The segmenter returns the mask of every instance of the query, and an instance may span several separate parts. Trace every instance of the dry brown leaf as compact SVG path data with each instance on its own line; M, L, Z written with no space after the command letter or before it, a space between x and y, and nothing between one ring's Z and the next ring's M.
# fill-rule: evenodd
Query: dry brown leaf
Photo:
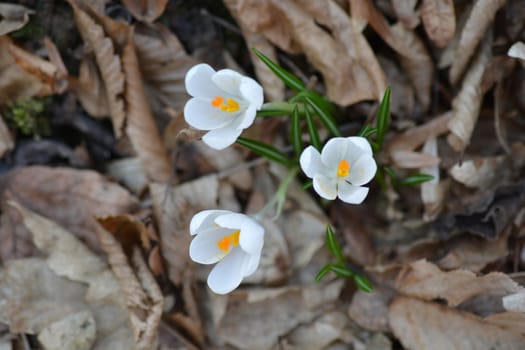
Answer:
M403 24L405 28L409 29L413 29L419 25L419 16L417 12L416 14L415 8L418 0L392 0L392 5L396 14L398 20Z
M125 98L126 99L127 119L126 132L140 160L149 180L154 182L167 183L172 173L171 166L166 149L163 144L156 124L150 109L148 100L145 95L144 89L134 44L131 40L124 49L122 60L126 79Z
M390 306L389 311L390 328L406 349L517 349L522 349L525 343L525 339L522 335L494 325L468 313L455 310L438 304L405 297L397 297Z
M175 35L166 28L160 25L154 25L155 31L144 31L137 29L134 36L134 41L136 48L136 52L147 92L154 111L160 110L165 106L169 106L176 109L182 109L188 98L187 92L184 87L184 77L189 68L197 63L194 59L185 52L184 48Z
M246 291L236 291L229 295L224 315L218 315L217 336L213 340L217 345L228 344L241 349L269 349L276 345L280 337L286 334L300 324L310 322L320 314L321 310L337 300L343 286L343 281L340 280L329 284L317 284L301 287L287 287L272 289L258 289ZM281 315L277 318L272 318L272 322L268 322L270 315Z
M423 167L420 169L421 173L432 175L435 178L422 184L421 185L421 198L425 212L422 218L426 221L430 221L436 218L439 213L443 208L446 190L446 185L444 182L440 182L440 177L439 164L428 167ZM436 138L429 138L422 147L422 152L438 158L438 150Z
M408 129L407 131L397 137L388 144L387 149L392 153L404 150L414 150L425 143L428 139L436 137L446 132L448 129L447 125L451 117L451 112L446 112L430 120L426 123L416 127Z
M126 117L124 103L122 96L124 94L125 80L119 56L115 53L115 49L111 39L107 37L101 25L97 24L90 16L77 5L75 0L68 0L73 8L77 26L84 40L94 52L98 67L105 85L105 89L114 132L118 139L121 137Z
M350 327L349 321L345 314L339 311L332 311L321 315L321 316L310 323L300 325L287 335L282 343L288 342L298 349L320 350L325 349L331 344L344 338Z
M525 314L520 312L503 312L499 313L490 315L483 320L504 329L515 334L520 334L525 338Z
M256 48L268 57L275 62L277 62L277 53L274 46L261 34L256 32L252 32L243 22L237 7L241 1L237 0L225 0L224 3L241 28L247 47L252 48ZM255 71L259 81L263 86L265 95L269 101L281 101L285 99L285 85L250 49L250 54L254 65Z
M109 215L130 212L138 205L137 200L124 189L118 185L109 181L98 173L85 170L76 170L69 168L52 168L40 166L35 166L17 169L5 175L0 183L0 190L2 201L2 213L0 238L3 243L0 250L2 259L8 259L13 257L32 256L31 245L28 232L20 223L20 215L4 203L10 197L25 206L56 221L70 230L78 237L84 240L89 247L99 250L99 244L96 235L98 226L92 217L96 216Z
M162 254L167 263L167 267L170 279L177 285L181 284L183 279L184 273L189 269L190 263L188 251L191 238L188 230L190 221L193 215L201 210L217 208L218 192L219 184L216 175L210 175L196 180L179 185L173 188L164 184L151 183L150 188L156 220L159 226L160 236L162 243Z
M136 19L150 23L162 15L169 0L122 0L125 6L131 13Z
M426 32L431 41L438 47L441 48L445 47L453 39L456 28L456 20L453 0L423 0L420 8L422 21Z
M494 272L481 276L477 277L473 272L465 270L456 270L448 272L443 272L435 265L425 260L419 260L407 266L400 272L396 281L396 288L403 294L425 300L432 300L437 298L441 298L448 302L448 306L456 306L470 298L479 295L490 295L503 296L523 290L523 287L520 286L508 276L499 272Z
M3 119L1 115L0 116L0 159L2 158L5 153L13 149L14 146L14 142L9 130L5 124Z
M507 159L507 156L498 156L494 157L488 157L475 160L471 160L463 161L454 165L449 172L453 179L463 184L468 187L481 189L489 187L490 184L501 180L501 174L498 170L502 169L502 166Z
M87 55L81 61L79 69L79 78L70 77L70 88L75 94L84 108L90 116L97 118L98 117L107 117L110 113L104 84L99 74L94 58Z
M389 292L375 289L374 293L363 292L359 290L354 293L348 310L348 314L350 318L366 330L388 332L389 331L388 324L388 303L391 297L392 297Z
M483 95L481 89L481 83L484 72L491 58L491 38L489 35L484 41L479 53L476 57L469 69L462 84L461 90L452 102L453 114L448 126L450 133L447 139L448 143L457 151L463 151L469 143L474 128L478 118ZM477 4L484 2L480 0Z
M394 165L398 168L412 169L414 168L429 167L436 166L440 163L440 158L431 154L412 151L399 150L392 153L391 158Z
M108 259L112 269L125 295L135 342L136 348L146 350L154 348L157 342L157 334L163 307L163 296L155 280L144 261L138 246L129 242L129 236L140 237L142 232L146 228L139 222L114 218L107 218L98 221L106 228L98 231L102 247L108 255ZM123 244L119 243L118 238L122 239Z
M415 93L410 81L406 74L396 62L393 58L380 55L377 55L378 60L385 73L387 81L391 87L391 95L390 110L393 115L402 116L410 116L414 115L415 99Z
M81 311L69 315L57 321L52 323L43 329L38 336L38 340L46 350L87 350L91 349L96 339L96 328L95 321L91 312L87 311Z
M492 22L496 13L506 2L506 0L480 0L475 2L468 19L462 30L459 42L456 49L456 53L449 72L449 78L452 83L456 85L467 66L469 61L475 54L476 48L480 43L485 35L489 26ZM472 66L477 65L473 62Z
M147 189L148 184L148 180L147 178L140 160L136 157L132 158L124 158L111 162L107 166L107 171L109 175L123 183L130 191L139 196Z
M34 11L21 5L5 3L1 3L0 6L0 35L4 35L17 30L25 26L29 20L29 15L35 13Z

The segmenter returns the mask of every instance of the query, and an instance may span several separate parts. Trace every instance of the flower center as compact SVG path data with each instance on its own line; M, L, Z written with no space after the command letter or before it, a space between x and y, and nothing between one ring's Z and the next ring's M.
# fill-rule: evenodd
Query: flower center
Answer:
M211 102L211 105L216 108L218 108L223 111L228 112L230 113L239 111L240 107L239 103L235 100L231 98L225 98L220 96L216 96Z
M238 230L233 233L229 235L225 236L220 240L217 243L218 248L226 252L229 251L231 244L234 248L235 247L239 244L239 240L240 230Z
M349 175L350 167L350 166L349 162L345 160L341 160L339 163L337 171L337 176L340 177L345 177Z

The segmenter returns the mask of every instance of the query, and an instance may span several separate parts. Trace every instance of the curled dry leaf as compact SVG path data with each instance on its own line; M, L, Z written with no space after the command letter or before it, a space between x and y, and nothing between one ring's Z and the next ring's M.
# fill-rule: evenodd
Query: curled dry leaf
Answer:
M508 276L499 272L494 272L481 276L477 277L473 272L465 270L455 270L448 272L443 272L435 265L425 260L420 260L406 266L399 274L396 281L396 289L402 293L409 296L419 298L424 300L443 299L447 302L449 306L456 306L470 298L479 295L490 295L503 296L520 291L525 290Z
M87 350L91 349L96 339L96 325L92 313L88 311L81 311L69 315L57 321L52 323L43 329L38 336L39 342L43 345L46 350Z
M154 183L150 185L150 191L152 198L156 221L158 223L160 232L160 238L162 242L162 255L166 259L169 276L172 282L179 286L182 282L184 274L188 269L190 261L188 252L191 239L189 232L189 224L193 215L199 211L218 207L218 193L219 183L216 175L211 175L173 187L163 184Z
M251 31L244 23L238 10L238 4L243 1L235 0L225 0L224 3L228 8L230 12L240 26L244 38L246 42L246 46L250 48L256 48L268 57L275 62L277 62L277 53L274 46L260 33ZM258 80L263 86L265 95L266 95L269 101L282 101L286 97L284 96L285 88L284 84L251 50L250 53Z
M435 138L448 130L447 125L451 117L451 112L446 112L430 120L426 123L417 127L408 129L407 131L397 137L388 144L387 149L392 153L403 150L414 150L425 143L428 139Z
M446 189L446 185L442 182L440 182L440 177L439 164L428 167L421 167L420 172L431 175L435 178L422 184L421 185L421 197L425 211L423 218L426 222L435 219L443 207ZM436 138L429 138L423 146L422 152L437 157L438 153L437 141Z
M29 15L34 13L34 11L21 5L5 3L1 3L0 6L0 35L4 35L17 30L25 26L29 20Z
M111 40L105 33L102 26L96 23L94 19L84 11L77 5L75 0L68 0L73 8L77 26L84 40L94 52L98 67L105 85L105 89L114 132L119 139L122 134L122 129L126 118L124 106L124 101L122 97L124 93L125 78L122 70L120 58L115 52L114 44Z
M70 77L70 88L75 94L82 106L88 113L91 117L107 117L110 113L104 84L95 63L94 58L87 55L85 55L80 63L79 72L79 77Z
M130 191L139 196L147 189L148 181L141 162L139 158L136 157L132 158L122 158L109 163L107 167L108 174L123 183Z
M389 318L390 326L394 334L407 349L431 349L435 348L450 349L521 349L525 341L524 337L520 334L492 324L472 314L448 308L438 304L400 296L395 299L389 308Z
M483 95L481 89L481 83L484 71L490 61L491 53L491 36L489 35L484 41L479 53L476 57L465 77L460 91L454 99L452 103L453 111L453 115L448 125L450 133L447 139L448 143L457 151L463 151L469 143L473 131L478 118ZM480 0L477 4L484 2Z
M135 43L136 51L146 90L154 111L160 110L165 106L169 106L176 109L182 109L188 98L187 92L184 87L184 78L186 73L191 67L197 63L194 59L185 52L184 48L177 38L170 30L163 26L159 25L154 25L155 31L136 30L133 38Z
M131 13L136 19L150 23L162 15L169 0L122 0L125 6Z
M0 159L2 158L5 153L13 149L14 145L13 139L8 129L3 120L2 116L0 114Z
M456 20L453 0L423 0L420 9L422 21L426 32L431 41L439 48L444 48L453 39L456 28Z
M102 247L108 255L108 259L112 269L126 297L126 301L137 350L145 350L154 348L157 342L157 336L163 305L163 296L154 278L146 265L140 251L139 246L126 240L131 236L140 238L142 232L136 232L145 229L141 223L119 219L107 218L99 221L105 229L98 232ZM124 239L122 246L116 238ZM105 230L110 229L111 233Z
M450 175L457 181L468 187L481 189L486 188L497 180L500 181L502 176L501 172L503 165L508 158L505 156L499 156L495 157L489 157L473 160L464 161L453 166L450 170Z
M494 19L496 13L506 2L506 0L480 0L475 2L468 19L462 30L459 42L456 49L456 53L449 72L450 81L454 84L458 82L469 61L475 54L476 49L486 34L487 29ZM471 65L475 67L475 63Z
M392 0L392 5L396 14L398 20L403 24L405 28L409 29L413 29L419 25L419 15L416 13L415 8L418 0Z
M348 310L348 314L350 318L366 330L388 332L389 331L388 324L388 303L392 296L389 292L376 289L374 293L369 293L358 290L354 294Z
M141 162L145 172L150 181L166 183L172 174L171 167L167 152L164 146L149 106L148 100L145 95L144 89L134 44L131 40L124 49L122 58L126 80L126 85L125 94L128 114L127 119L126 132Z

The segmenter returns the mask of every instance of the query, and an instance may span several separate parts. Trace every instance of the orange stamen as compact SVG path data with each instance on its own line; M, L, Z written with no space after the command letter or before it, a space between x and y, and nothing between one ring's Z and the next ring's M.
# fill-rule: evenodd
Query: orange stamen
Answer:
M345 177L349 175L350 167L350 166L349 162L345 160L341 160L339 163L337 171L337 176L340 177Z
M233 233L227 236L225 236L220 240L216 243L219 249L227 252L230 248L230 245L234 247L238 246L239 242L240 230L238 230Z
M219 96L217 96L211 101L211 105L214 107L218 107L221 106L224 100L224 98Z

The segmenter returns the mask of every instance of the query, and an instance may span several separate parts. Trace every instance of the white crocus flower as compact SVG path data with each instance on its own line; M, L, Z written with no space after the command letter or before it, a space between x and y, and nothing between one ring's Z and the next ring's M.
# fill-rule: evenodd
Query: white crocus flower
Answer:
M377 170L377 166L373 158L372 148L367 140L362 137L337 137L329 140L325 145L320 153L312 146L307 147L302 153L300 157L300 164L303 171L308 177L313 179L313 186L315 191L322 197L326 199L332 200L337 197L344 202L354 204L360 204L367 196L369 189L361 186L370 181L374 176Z
M190 245L189 254L193 261L203 264L217 264L211 271L207 280L208 285L212 291L218 294L227 294L239 286L243 278L253 274L258 267L264 240L264 228L255 220L246 215L224 210L205 210L195 214L190 223L190 234L195 236Z
M185 104L184 113L186 122L196 129L210 131L203 136L203 141L209 146L218 150L224 149L234 143L244 129L253 124L257 112L263 104L263 89L256 81L229 69L216 71L207 64L198 64L190 69L187 73L185 79L186 90L193 97Z

